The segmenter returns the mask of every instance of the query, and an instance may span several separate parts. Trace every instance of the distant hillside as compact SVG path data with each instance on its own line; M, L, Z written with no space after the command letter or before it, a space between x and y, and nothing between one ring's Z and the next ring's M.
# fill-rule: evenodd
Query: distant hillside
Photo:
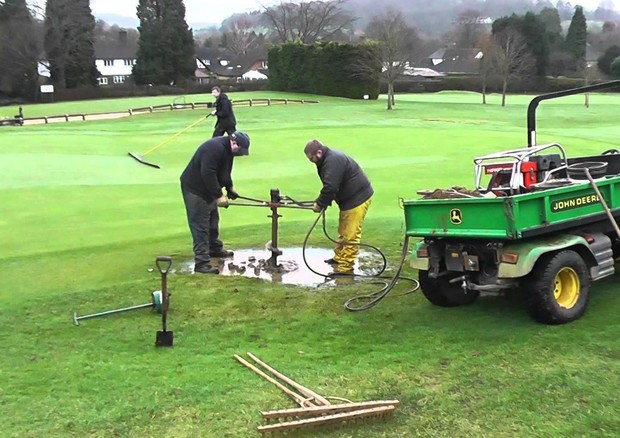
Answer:
M116 14L97 14L95 18L105 22L110 25L116 25L123 28L137 28L139 24L139 21L136 16L132 17L129 17Z
M129 17L116 14L96 14L96 19L102 20L110 25L116 25L123 28L137 28L139 25L139 21L137 17ZM196 21L188 21L188 26L194 30L199 29L209 28L213 26L219 27L219 23L211 23Z

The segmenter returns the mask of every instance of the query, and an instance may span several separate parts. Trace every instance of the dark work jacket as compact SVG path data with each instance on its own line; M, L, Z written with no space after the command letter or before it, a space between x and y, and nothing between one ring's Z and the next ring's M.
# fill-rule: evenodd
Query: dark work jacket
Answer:
M208 202L215 200L223 195L222 190L223 186L229 191L233 186L231 175L234 157L231 150L229 136L213 137L200 145L180 177L181 184L183 188L203 198Z
M215 104L217 120L218 125L223 128L234 127L236 124L236 120L233 111L231 102L228 97L225 93L221 93L216 100Z
M323 155L320 161L316 163L319 176L324 185L316 202L322 208L327 208L333 200L337 203L341 210L349 210L360 205L369 199L375 193L368 178L360 167L352 158L341 152L324 147Z

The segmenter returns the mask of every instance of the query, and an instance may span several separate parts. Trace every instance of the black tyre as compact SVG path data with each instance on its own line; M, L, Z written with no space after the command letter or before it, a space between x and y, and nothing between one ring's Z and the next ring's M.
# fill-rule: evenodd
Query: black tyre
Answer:
M570 249L547 255L538 260L533 270L522 282L522 290L524 294L528 313L537 321L549 324L561 324L575 321L583 315L587 307L589 296L590 278L587 265L580 255Z
M479 296L479 292L470 290L465 293L461 287L461 282L450 283L449 280L459 275L447 276L443 276L437 279L429 278L428 271L420 270L419 275L420 288L428 301L435 305L443 307L452 307L474 303Z

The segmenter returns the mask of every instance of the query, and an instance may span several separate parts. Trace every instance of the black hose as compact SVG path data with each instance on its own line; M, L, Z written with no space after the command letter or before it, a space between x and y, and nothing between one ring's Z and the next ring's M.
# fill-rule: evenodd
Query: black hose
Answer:
M413 278L400 276L407 255L409 243L409 236L405 235L405 239L403 243L403 249L400 262L397 271L393 277L385 276L380 275L385 271L387 264L387 260L383 252L378 248L372 245L345 241L343 244L363 246L371 248L380 254L383 260L383 265L380 271L374 275L356 274L344 274L354 277L390 279L390 283L382 281L378 284L384 284L383 288L371 294L352 297L344 303L344 307L350 311L360 311L367 310L373 307L386 297L389 293L398 283L399 279L404 279L412 282L416 285L403 295L412 293L419 289L419 282ZM326 228L325 209L323 209L317 218L313 223L305 237L302 248L302 257L307 268L316 275L326 278L332 278L332 276L323 274L316 271L310 266L306 258L305 252L309 238L320 219L323 218L323 230L326 237L333 243L340 243L329 236ZM369 300L366 304L356 307L351 303L364 299Z

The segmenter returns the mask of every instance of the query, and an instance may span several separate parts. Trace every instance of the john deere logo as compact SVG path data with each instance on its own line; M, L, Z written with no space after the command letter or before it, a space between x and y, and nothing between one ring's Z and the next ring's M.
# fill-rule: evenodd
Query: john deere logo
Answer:
M597 204L601 201L597 194L588 195L559 200L553 201L551 205L551 212L558 212L575 208L586 206L593 204Z
M456 225L460 225L462 222L462 213L460 209L453 209L451 210L450 211L450 219L452 223Z

